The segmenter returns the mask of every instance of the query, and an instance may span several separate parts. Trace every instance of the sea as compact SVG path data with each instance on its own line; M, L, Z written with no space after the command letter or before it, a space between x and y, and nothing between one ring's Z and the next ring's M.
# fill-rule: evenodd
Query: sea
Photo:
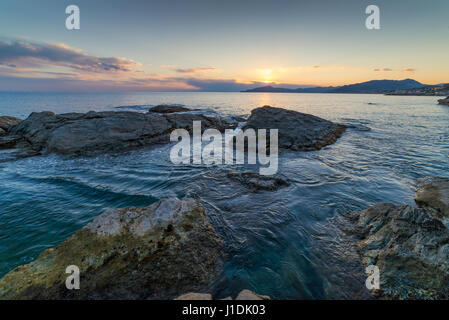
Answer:
M169 158L170 145L152 146L115 154L71 158L55 155L44 155L11 161L1 161L9 151L0 151L0 277L19 265L32 262L44 250L57 245L108 209L146 206L166 197L195 198L206 208L208 218L225 243L228 257L223 273L213 288L216 297L235 296L241 289L249 289L276 299L329 299L352 298L344 280L351 271L350 267L330 268L326 256L332 256L333 244L323 240L323 226L337 215L365 209L379 201L416 206L413 199L417 178L432 176L449 177L449 107L437 104L437 97L354 94L242 93L53 93L1 92L0 97L0 114L26 118L31 112L52 111L56 113L119 110L146 112L150 107L161 104L175 104L202 110L205 114L248 117L252 109L266 105L300 111L350 126L337 142L318 151L304 152L282 151L279 156L279 174L289 180L289 185L274 191L255 191L228 179L226 173L255 170L248 165L173 165Z

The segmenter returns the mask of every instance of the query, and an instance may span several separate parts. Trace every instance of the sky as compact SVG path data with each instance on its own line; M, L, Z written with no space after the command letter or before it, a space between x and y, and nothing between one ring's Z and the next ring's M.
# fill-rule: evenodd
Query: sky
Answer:
M0 91L237 91L265 85L288 87L323 86L335 86L377 79L399 79L411 78L426 84L449 83L449 0L319 0L309 1L295 0L259 1L175 0L154 1L120 0L42 0L38 1L2 0L0 4ZM368 30L365 26L366 15L365 10L368 5L377 5L380 10L380 30ZM80 10L80 30L67 30L65 9L68 5L77 5Z

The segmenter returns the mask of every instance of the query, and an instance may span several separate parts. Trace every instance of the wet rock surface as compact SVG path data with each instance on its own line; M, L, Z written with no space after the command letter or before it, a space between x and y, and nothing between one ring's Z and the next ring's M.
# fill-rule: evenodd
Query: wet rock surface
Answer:
M79 155L95 155L110 152L116 152L138 147L169 142L169 137L172 130L180 128L192 130L193 121L201 121L203 128L215 128L222 131L229 125L220 119L197 114L177 113L170 114L125 112L89 112L85 114L79 113L71 113L56 115L51 112L31 113L28 118L12 129L11 135L19 138L31 149L48 153L54 153L74 156Z
M207 291L210 284L222 268L225 252L223 243L210 224L201 205L193 199L180 200L175 198L168 198L144 208L132 208L107 211L55 248L46 250L32 263L15 268L0 280L0 299L172 299L184 292ZM72 264L80 268L80 290L68 290L65 285L67 276L66 268Z
M8 133L12 127L17 125L22 121L21 119L9 116L0 116L0 135Z
M289 149L296 151L307 151L318 150L328 145L335 143L342 134L346 130L346 126L329 121L315 116L281 108L276 108L269 106L265 106L253 110L246 124L243 129L251 128L256 129L278 129L278 141L279 147Z
M414 198L416 203L421 207L426 208L431 210L430 213L435 217L440 219L445 220L449 219L449 178L430 177L428 178L418 179L418 186L417 191Z
M395 205L387 203L380 203L360 212L354 212L338 216L340 227L356 248L361 261L366 266L374 265L378 267L380 272L380 289L373 292L377 297L385 299L449 299L449 293L449 231L448 227L438 217L437 212L441 213L444 208L444 204L449 200L447 190L447 179L441 178L427 178L419 180L419 186L416 198L423 208L415 208L408 205Z
M228 172L227 177L235 181L239 182L253 191L265 190L266 191L274 191L278 189L290 185L285 178L278 176L266 176L253 172Z
M195 111L199 109L190 109L185 107L174 105L158 105L149 109L149 112L162 113L169 113L182 112Z

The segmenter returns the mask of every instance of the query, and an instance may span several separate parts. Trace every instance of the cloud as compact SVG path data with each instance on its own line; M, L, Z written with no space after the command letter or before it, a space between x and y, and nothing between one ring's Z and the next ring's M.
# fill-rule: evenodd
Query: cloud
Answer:
M376 68L372 70L375 72L404 72L413 73L417 70L413 68L397 69L385 68L379 69L381 68Z
M49 66L67 67L76 71L95 73L128 72L139 66L140 64L130 59L117 57L100 57L89 55L80 50L68 46L64 44L53 44L43 43L41 44L23 41L14 41L8 42L4 41L0 41L0 65L7 66L14 68L41 68Z
M197 73L204 71L208 71L215 70L217 69L210 67L199 67L197 68L189 68L185 69L179 68L175 70L176 72L181 73L186 73L190 74Z

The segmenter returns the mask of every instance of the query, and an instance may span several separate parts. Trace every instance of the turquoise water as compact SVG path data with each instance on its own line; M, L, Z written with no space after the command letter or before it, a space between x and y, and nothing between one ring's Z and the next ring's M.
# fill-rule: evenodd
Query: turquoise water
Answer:
M318 299L351 296L341 281L351 269L339 268L332 272L320 253L333 250L331 245L318 240L321 223L338 213L362 209L381 201L414 205L413 198L416 178L435 175L449 177L449 107L437 105L434 97L402 97L374 95L236 93L134 93L88 94L0 93L0 115L26 116L33 111L51 110L57 113L94 110L130 110L145 111L149 106L164 103L175 103L223 114L246 115L251 109L267 104L313 114L334 121L368 127L370 132L351 127L338 142L319 151L303 153L282 152L279 162L279 173L290 179L290 186L271 192L253 193L226 177L226 172L253 169L243 166L214 167L198 166L173 166L169 160L169 146L151 147L118 154L72 159L52 155L2 162L0 152L0 277L17 265L31 262L45 249L58 244L107 209L134 206L145 206L165 197L195 197L206 207L210 221L226 242L229 258L225 266L225 274L217 282L214 290L218 296L234 295L245 287L274 298L293 299Z

